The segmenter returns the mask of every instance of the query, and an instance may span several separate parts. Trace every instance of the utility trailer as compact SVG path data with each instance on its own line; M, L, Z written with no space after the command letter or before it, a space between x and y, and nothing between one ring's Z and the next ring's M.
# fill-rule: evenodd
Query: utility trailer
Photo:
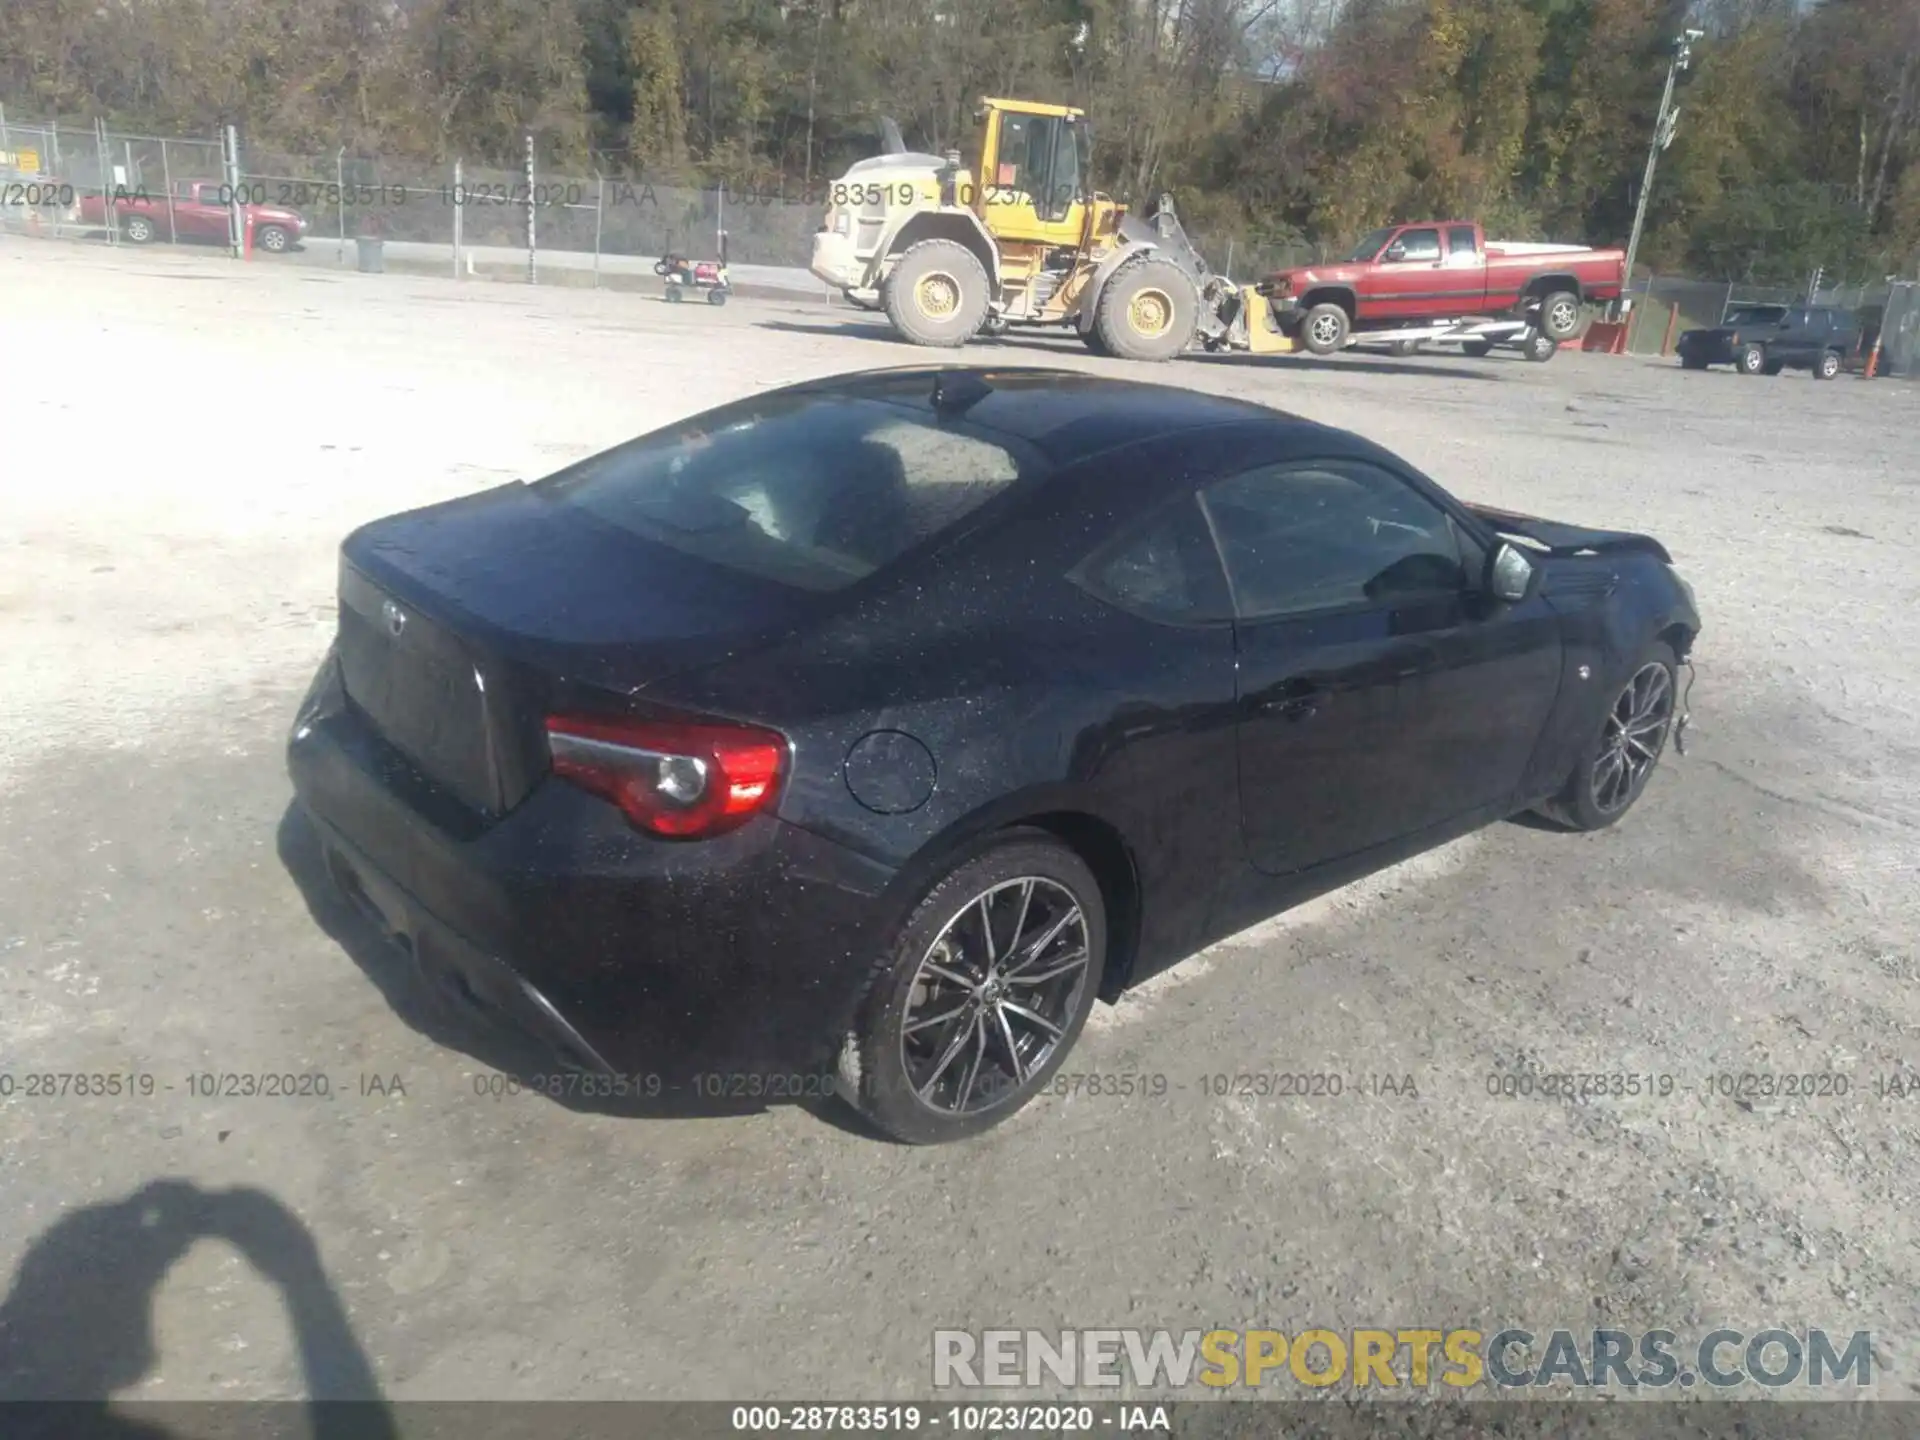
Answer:
M1496 318L1469 318L1424 322L1397 328L1359 331L1346 335L1342 348L1386 347L1396 355L1411 355L1426 346L1458 346L1465 355L1482 357L1497 347L1517 348L1529 362L1543 363L1553 358L1560 346L1530 319ZM1234 311L1222 336L1202 339L1208 351L1239 350L1254 354L1287 354L1308 350L1299 336L1286 333L1274 324L1268 299L1254 285L1241 286L1229 306Z

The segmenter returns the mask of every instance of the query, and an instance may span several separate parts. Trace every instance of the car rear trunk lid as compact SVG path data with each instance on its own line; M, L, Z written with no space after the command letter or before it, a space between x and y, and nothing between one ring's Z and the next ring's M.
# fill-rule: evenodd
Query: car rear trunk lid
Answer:
M542 721L549 710L578 703L583 690L614 701L668 676L720 661L789 632L806 603L787 587L728 571L606 525L576 507L555 505L517 484L368 524L348 537L341 550L338 650L342 686L358 718L424 776L481 818L497 818L521 802L550 766Z

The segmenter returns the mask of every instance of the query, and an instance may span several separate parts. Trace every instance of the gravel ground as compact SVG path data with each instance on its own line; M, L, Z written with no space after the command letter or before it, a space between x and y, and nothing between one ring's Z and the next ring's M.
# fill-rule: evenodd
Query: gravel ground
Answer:
M924 359L864 319L800 302L669 308L653 298L246 266L208 255L0 245L0 1073L151 1073L154 1095L0 1099L0 1393L232 1399L378 1387L391 1398L925 1397L935 1327L1478 1327L1873 1331L1876 1397L1920 1394L1920 1262L1913 1211L1920 1105L1877 1092L1920 1066L1915 833L1920 823L1920 385L1743 378L1621 358L1183 359L1154 375L1363 429L1470 498L1667 539L1705 614L1689 755L1669 758L1630 820L1590 838L1500 825L1234 938L1098 1016L1070 1070L1168 1077L1163 1097L1052 1097L974 1145L921 1151L874 1142L831 1105L730 1116L634 1116L479 1093L499 1056L417 1017L377 949L313 885L280 759L287 719L330 635L336 542L360 520L552 468L684 413L810 375ZM1200 1093L1203 1072L1410 1074L1418 1097L1230 1100ZM1490 1097L1487 1077L1531 1068L1676 1076L1674 1093L1587 1104ZM1703 1093L1714 1074L1844 1075L1848 1096L1744 1103ZM197 1072L325 1072L331 1100L198 1096ZM1020 340L971 354L1135 374L1067 343Z

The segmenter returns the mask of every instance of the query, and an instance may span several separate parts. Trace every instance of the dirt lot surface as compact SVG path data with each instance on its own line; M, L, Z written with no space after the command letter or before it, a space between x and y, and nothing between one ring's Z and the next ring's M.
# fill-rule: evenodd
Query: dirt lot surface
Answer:
M233 264L220 256L0 245L0 887L0 1139L0 1393L202 1398L380 1390L398 1398L927 1396L935 1327L1440 1327L1874 1332L1874 1395L1920 1394L1920 1102L1881 1093L1920 1070L1920 385L1741 378L1605 357L1178 361L1150 374L1364 430L1465 496L1581 523L1647 529L1668 541L1705 614L1688 755L1669 757L1630 819L1591 838L1505 823L1239 936L1098 1015L1068 1071L1167 1078L1165 1095L1047 1097L977 1144L921 1151L870 1140L831 1104L732 1116L636 1118L484 1089L497 1056L418 1017L384 957L311 879L280 758L290 714L330 636L336 543L358 521L551 469L692 410L814 374L925 360L866 318L801 303L669 307L650 297ZM1407 1074L1417 1097L1215 1098L1203 1074ZM1673 1092L1573 1105L1488 1091L1529 1070L1676 1077ZM193 1075L325 1074L331 1099L205 1095ZM983 345L969 356L1137 375L1066 340ZM152 1095L29 1095L29 1075L151 1074ZM1814 1099L1716 1096L1714 1076L1828 1075Z

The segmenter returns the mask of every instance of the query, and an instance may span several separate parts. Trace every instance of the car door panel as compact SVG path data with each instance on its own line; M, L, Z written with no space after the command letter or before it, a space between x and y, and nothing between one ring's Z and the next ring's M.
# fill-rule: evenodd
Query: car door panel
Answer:
M1409 820L1414 829L1444 823L1461 814L1514 804L1528 763L1556 696L1561 661L1560 618L1538 595L1517 606L1503 606L1466 594L1445 609L1420 618L1417 631L1424 646L1421 666L1402 679L1402 748L1408 768L1420 777L1420 802Z
M1354 612L1237 626L1240 699L1238 746L1243 830L1251 863L1267 874L1289 874L1387 840L1405 825L1403 778L1397 771L1401 679L1431 662L1423 644L1391 633L1389 615L1379 611Z
M1552 613L1541 600L1503 607L1482 594L1477 583L1484 552L1471 527L1401 476L1369 463L1337 459L1274 467L1207 486L1205 506L1233 592L1240 677L1239 757L1242 823L1252 864L1270 875L1289 875L1506 802L1516 791L1555 690L1560 642Z
M1459 279L1457 271L1450 278L1442 250L1441 233L1437 228L1423 226L1401 230L1371 269L1371 293L1373 300L1370 317L1384 320L1420 318L1432 312ZM1406 258L1397 260L1387 258L1395 246L1405 246Z

